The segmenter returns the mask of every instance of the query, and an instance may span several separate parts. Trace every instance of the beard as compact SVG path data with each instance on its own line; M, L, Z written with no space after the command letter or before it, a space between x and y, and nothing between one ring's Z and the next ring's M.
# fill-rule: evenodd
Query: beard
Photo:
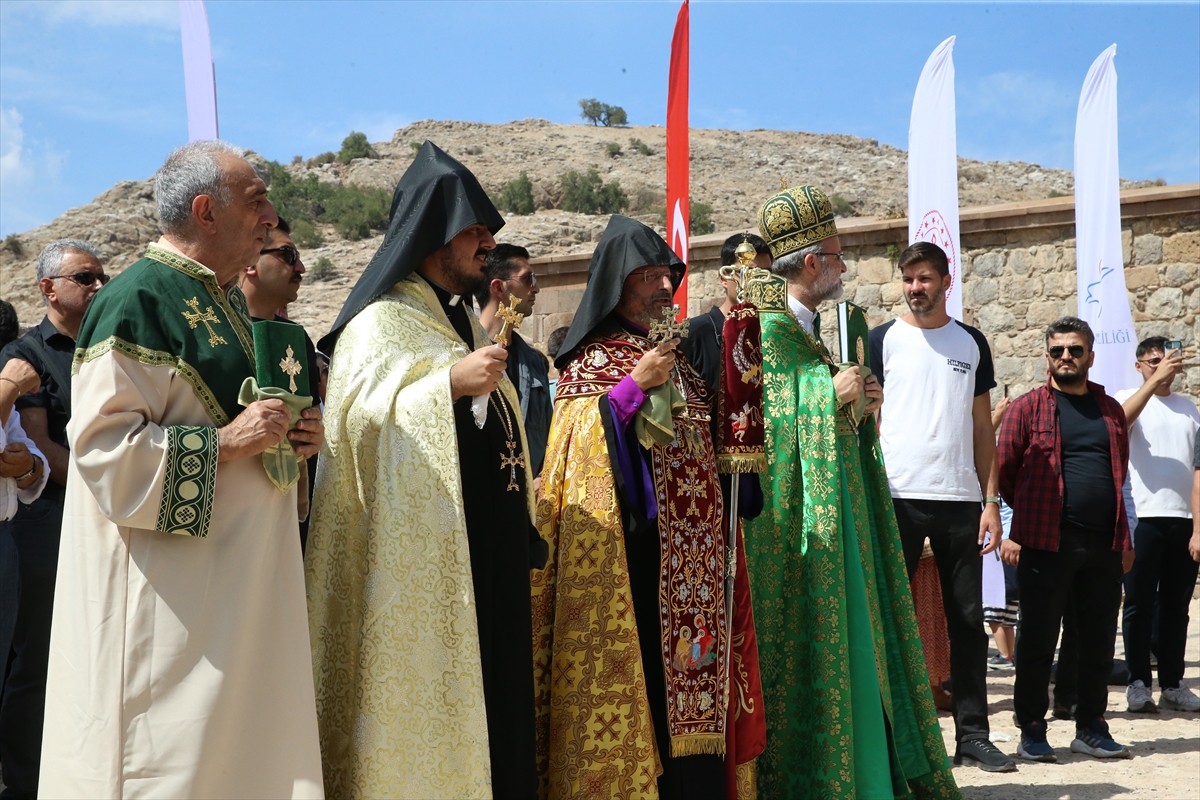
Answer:
M844 286L841 280L840 272L834 269L827 268L822 274L820 279L813 285L812 292L817 303L840 298L844 293Z
M443 278L447 285L443 287L454 294L465 295L473 295L487 283L486 275L483 269L477 267L474 258L480 255L485 255L486 251L480 250L470 259L464 262L456 262L453 254L449 248L445 248L439 255L439 259Z
M646 302L638 307L627 306L623 309L619 306L618 311L631 321L645 328L649 328L651 324L663 320L664 310L673 307L673 296L667 292L655 292Z
M930 313L937 308L941 299L941 294L936 295L921 295L910 297L906 297L907 304L911 312L915 315L921 315Z
M1051 373L1056 383L1062 387L1073 387L1086 383L1088 372L1086 369L1077 366L1074 371L1067 371L1061 368L1055 367L1051 367Z

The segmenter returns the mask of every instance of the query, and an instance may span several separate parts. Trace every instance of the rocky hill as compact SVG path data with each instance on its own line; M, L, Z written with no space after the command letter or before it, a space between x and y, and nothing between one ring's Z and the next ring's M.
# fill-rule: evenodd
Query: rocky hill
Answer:
M596 169L606 182L617 181L629 196L632 214L657 225L665 188L663 127L608 128L525 120L500 125L447 121L422 121L397 131L391 141L371 145L380 157L312 166L300 162L287 167L296 178L313 170L321 181L391 189L410 162L416 146L428 138L471 167L489 193L525 172L531 181L537 212L524 216L506 215L507 224L499 239L527 246L536 255L586 251L598 237L607 218L555 210L561 196L559 177L564 171ZM782 182L818 184L833 196L842 216L901 217L907 204L906 152L853 136L764 130L738 131L695 129L690 134L692 202L710 204L717 232L753 229L757 205ZM130 264L158 234L151 180L121 182L85 206L72 209L47 225L7 238L0 248L0 294L14 304L24 325L36 322L42 313L34 282L35 255L47 242L67 235L96 243L112 273ZM327 330L349 290L378 245L382 234L358 241L342 240L331 227L318 225L326 243L303 253L309 268L322 256L334 265L321 280L309 275L290 314L317 335ZM959 189L962 208L1069 194L1072 190L1072 173L1019 162L983 162L959 159Z

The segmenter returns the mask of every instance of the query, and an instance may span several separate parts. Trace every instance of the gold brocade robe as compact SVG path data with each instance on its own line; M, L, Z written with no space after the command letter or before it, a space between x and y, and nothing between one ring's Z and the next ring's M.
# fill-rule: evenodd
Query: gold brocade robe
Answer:
M319 723L328 795L341 798L417 797L424 798L476 798L492 796L488 733L470 555L464 513L449 369L468 353L428 284L414 275L400 282L357 315L342 331L331 367L325 415L326 442L317 477L307 558L307 577ZM512 409L518 406L511 384L503 378L500 388ZM484 330L473 322L477 341L486 341ZM532 492L527 480L525 487L532 519Z
M688 402L673 417L675 440L669 445L654 444L647 461L659 510L648 531L627 532L616 482L617 465L604 420L608 394L650 345L643 337L622 333L585 343L560 377L538 504L538 532L551 546L546 569L534 572L534 629L539 771L543 775L542 794L551 798L656 798L665 759L725 753L726 715L731 690L725 659L730 658L725 611L723 505L713 465L707 398L696 392L703 383L685 362L679 363L681 390ZM648 623L646 606L635 608L637 587L646 587L645 536L651 536L658 566L649 585L655 608ZM665 705L667 738L656 739L654 698ZM643 640L650 628L660 632L652 643ZM666 683L665 692L650 682L654 675Z

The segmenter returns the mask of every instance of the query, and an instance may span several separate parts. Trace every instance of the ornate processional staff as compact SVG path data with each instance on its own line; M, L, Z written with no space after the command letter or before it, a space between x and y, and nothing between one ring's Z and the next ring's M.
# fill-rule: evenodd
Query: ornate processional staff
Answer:
M734 281L738 287L738 303L732 307L723 327L722 344L721 377L718 392L718 442L714 443L717 453L717 472L731 475L726 562L726 617L732 629L734 588L737 571L737 546L741 474L761 472L766 467L763 446L763 408L761 339L755 293L750 290L750 276L755 267L756 249L747 239L735 248L736 265L720 267L721 279Z

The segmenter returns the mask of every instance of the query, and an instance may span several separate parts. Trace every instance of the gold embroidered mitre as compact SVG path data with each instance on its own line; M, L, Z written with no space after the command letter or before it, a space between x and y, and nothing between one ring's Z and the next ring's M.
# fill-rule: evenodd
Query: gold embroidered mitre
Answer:
M822 190L810 185L803 186L787 188L767 199L759 210L759 224L761 235L768 243L772 258L776 259L807 246L837 235L832 205Z

